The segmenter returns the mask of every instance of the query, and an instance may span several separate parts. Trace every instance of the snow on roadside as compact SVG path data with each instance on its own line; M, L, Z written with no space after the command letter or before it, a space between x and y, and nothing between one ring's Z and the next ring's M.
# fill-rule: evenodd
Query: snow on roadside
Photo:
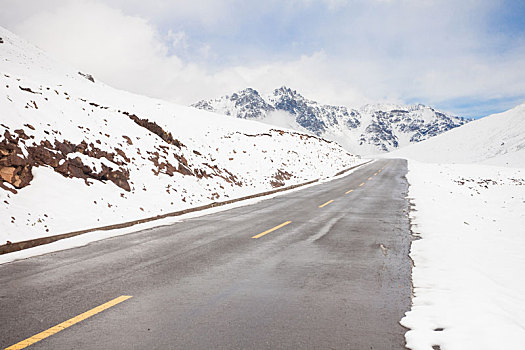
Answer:
M439 348L443 350L466 349L523 349L525 342L525 280L523 273L525 262L525 169L469 164L425 164L410 160L408 178L410 185L409 194L415 210L410 212L413 233L422 239L413 241L410 254L414 262L413 275L414 295L412 308L401 321L402 325L410 329L406 334L407 347L413 350Z
M141 219L220 201L243 197L320 178L332 177L340 171L366 161L347 153L341 146L314 136L274 127L254 121L239 120L114 89L94 79L87 79L85 74L54 61L39 49L0 27L3 42L0 46L0 175L0 245L47 236Z

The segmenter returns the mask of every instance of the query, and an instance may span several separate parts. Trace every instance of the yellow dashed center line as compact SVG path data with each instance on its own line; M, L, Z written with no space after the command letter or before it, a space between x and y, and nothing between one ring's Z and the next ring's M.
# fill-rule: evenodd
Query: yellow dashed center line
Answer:
M254 239L260 238L261 237L265 235L283 227L291 223L293 221L287 221L283 223L270 229L252 237Z
M377 176L378 172L376 172L375 174L374 172L374 176Z
M346 192L345 193L345 194L349 194L349 193L353 192L353 189L350 190Z
M359 185L360 187L365 185L365 183L362 183Z
M372 177L369 177L368 180L372 180Z
M35 343L59 332L94 315L99 313L128 299L133 296L129 296L123 295L103 304L70 319L52 327L44 331L24 340L5 349L6 350L12 350L23 349Z
M319 208L322 208L331 203L335 201L334 200L330 200L325 203L321 205L319 205Z

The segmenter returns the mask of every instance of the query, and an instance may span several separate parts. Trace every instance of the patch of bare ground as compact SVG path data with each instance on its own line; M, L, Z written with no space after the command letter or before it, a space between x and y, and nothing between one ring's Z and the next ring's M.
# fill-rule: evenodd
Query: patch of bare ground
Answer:
M14 189L6 185L5 182L18 190L29 185L33 178L32 168L40 166L49 166L56 172L66 177L73 178L81 178L85 180L90 179L105 181L109 180L126 191L130 191L128 170L124 167L125 163L119 160L115 153L102 150L85 141L75 144L67 140L54 140L53 144L48 140L42 141L38 144L26 145L26 141L33 138L25 134L24 130L20 129L14 131L17 135L12 135L7 129L0 141L0 188L16 193ZM97 159L105 158L118 166L117 170L102 163L100 171L96 171L89 166L83 163L79 157L71 158L67 156L71 153L79 153ZM123 151L119 150L118 154L125 159L127 159Z

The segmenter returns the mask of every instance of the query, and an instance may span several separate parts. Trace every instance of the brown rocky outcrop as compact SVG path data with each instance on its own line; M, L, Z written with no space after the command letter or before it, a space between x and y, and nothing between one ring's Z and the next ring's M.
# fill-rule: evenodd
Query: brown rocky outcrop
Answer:
M289 180L293 175L289 173L286 171L280 169L272 176L272 180L270 180L270 183L273 188L281 187L285 185L285 180Z
M140 126L145 128L160 137L164 141L177 147L180 149L184 146L180 141L174 138L171 133L164 130L157 124L147 119L142 119L133 114L126 112L121 112L127 116L137 124Z
M4 167L0 168L0 178L5 181L10 182L8 183L14 184L15 180L16 168L14 167Z
M148 158L155 166L158 170L154 170L155 175L158 175L160 173L164 173L172 177L176 171L183 175L187 175L192 176L196 175L189 167L188 163L185 157L180 155L174 154L175 159L178 161L178 166L173 165L166 159L157 152L149 152L151 156Z
M22 91L29 92L35 94L41 94L40 92L36 92L32 90L30 89L32 88L27 88L20 86L19 87Z
M160 173L164 173L170 176L171 176L175 175L173 174L178 171L178 169L165 159L161 162L161 157L158 152L152 152L150 157L148 159L154 164L157 169L152 170L156 176Z
M0 181L8 183L18 189L28 186L33 178L32 171L33 166L49 166L62 175L66 177L88 179L92 179L104 181L108 180L126 191L130 191L128 170L123 167L115 169L102 165L102 170L97 172L85 165L79 157L69 158L68 154L76 152L98 159L105 158L121 167L125 163L116 159L117 154L101 150L93 145L83 141L79 144L74 144L66 140L62 141L55 140L54 145L47 140L41 141L39 145L28 146L22 145L26 151L25 155L20 145L29 138L22 129L15 130L16 137L6 130L4 134L4 139L0 141ZM120 149L119 155L126 160L130 161ZM2 184L1 188L12 190Z
M95 82L94 77L90 74L79 72L77 73L82 76L88 80L94 83Z
M217 176L223 178L226 182L235 184L235 185L239 186L243 186L243 182L239 181L237 177L227 170L225 169L221 170L215 165L211 165L207 163L202 163L206 166L212 171L212 175L210 176ZM222 174L224 173L228 174L226 175ZM209 176L211 175L206 175Z
M25 156L18 144L20 137L14 137L7 129L4 134L4 139L0 143L0 180L1 180L10 184L16 188L21 188L27 186L33 178L31 170L32 166L30 157Z

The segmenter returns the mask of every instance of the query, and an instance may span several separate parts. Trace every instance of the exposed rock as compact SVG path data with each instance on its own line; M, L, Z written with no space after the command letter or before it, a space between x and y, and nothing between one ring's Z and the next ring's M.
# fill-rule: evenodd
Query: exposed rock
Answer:
M177 147L180 149L184 146L180 141L174 138L171 133L163 130L159 125L154 122L150 121L147 119L142 119L138 117L134 114L131 114L127 112L121 112L126 115L137 124L145 128L160 137L164 141Z
M272 180L270 180L270 185L274 188L276 188L284 186L284 182L280 181Z
M41 94L40 92L36 92L31 90L31 88L27 88L19 86L19 88L23 91L29 92L35 94Z
M211 165L207 163L202 163L209 168L212 172L213 173L208 176L218 176L224 179L227 183L232 183L238 186L242 186L243 185L241 181L239 181L237 177L227 170L225 169L221 170L215 165ZM228 174L227 175L227 176L223 174L224 173Z
M342 133L348 137L350 147L357 147L368 153L375 149L382 152L391 151L402 146L424 140L466 123L468 119L447 115L432 108L421 104L404 106L384 105L367 105L354 109L343 106L326 105L307 99L296 91L285 87L281 87L268 96L261 97L258 92L252 89L246 89L234 94L207 101L201 101L192 105L194 107L246 119L257 119L262 120L270 116L272 111L283 111L289 113L300 127L318 136L331 138ZM340 138L336 138L338 142L342 142Z
M285 184L284 180L288 180L294 176L286 171L280 169L271 177L273 178L270 182L271 186L275 188L284 186Z
M129 178L129 174L128 170L124 169L120 169L117 171L112 171L110 168L107 174L107 179L113 182L114 184L128 192L131 190L130 186L128 182Z
M0 178L5 181L9 183L13 184L15 175L16 173L16 167L0 167Z
M270 129L270 131L279 133L281 136L285 134L293 135L298 136L302 139L301 140L313 138L315 140L327 143L333 143L333 141L327 140L313 135L297 132L291 131L287 131L276 129Z
M178 172L178 169L174 166L167 160L165 159L164 158L162 162L160 159L161 157L158 152L154 152L150 154L152 155L148 158L154 164L157 169L158 170L153 170L154 174L157 175L160 173L162 173L166 174L170 176L173 176L175 172Z
M193 172L186 166L181 163L179 163L179 165L177 169L178 172L184 175L193 175Z
M121 149L117 148L115 148L116 153L124 159L126 163L130 163L130 161L131 161Z
M6 130L4 134L4 139L0 143L0 176L1 180L6 182L17 188L21 188L27 186L33 178L31 170L32 166L30 156L27 159L18 144L20 137L16 138Z
M245 136L250 137L254 137L267 136L272 137L272 135L268 133L261 133L255 134L251 134L241 133Z
M77 73L82 76L88 80L94 83L95 82L94 78L91 74L87 74L80 72Z
M17 134L18 134L18 135L21 139L28 140L30 137L26 135L24 130L22 129L17 129L13 131Z
M225 97L228 100L233 103L236 112L235 114L231 114L229 110L225 110L224 114L228 115L233 115L236 117L246 119L256 119L264 117L268 113L275 110L275 108L269 104L261 97L257 91L251 88L246 89ZM214 111L215 109L211 101L209 102L205 101L201 101L192 106L205 110Z
M89 145L84 141L77 145L65 140L61 142L56 139L53 146L48 140L43 141L38 145L25 147L28 155L24 156L20 144L27 136L22 129L15 131L19 137L14 136L6 130L4 134L4 139L0 141L0 180L8 183L17 188L22 188L30 184L33 178L32 171L33 166L48 166L64 176L83 179L108 180L127 191L130 191L128 170L124 168L112 169L102 164L102 170L98 173L83 163L79 157L68 158L68 154L76 152L99 159L103 157L115 163L115 154L98 149L91 144ZM121 150L120 155L127 159L125 155ZM121 161L118 165L124 165ZM7 189L4 184L2 188Z
M290 173L286 171L279 169L273 177L277 180L281 180L280 181L284 180L288 180L294 176Z

